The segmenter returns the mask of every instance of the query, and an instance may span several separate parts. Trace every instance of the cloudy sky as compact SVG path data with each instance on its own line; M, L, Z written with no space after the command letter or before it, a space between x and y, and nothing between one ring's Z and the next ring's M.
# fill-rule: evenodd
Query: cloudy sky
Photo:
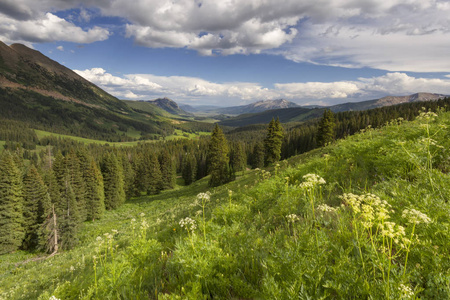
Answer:
M159 97L168 97L178 102L194 105L209 104L224 106L244 104L259 100L284 98L300 104L329 104L367 100L389 95L403 95L420 92L450 93L450 1L443 0L220 0L0 0L0 40L8 44L21 43L28 45L72 69L120 99L150 100Z

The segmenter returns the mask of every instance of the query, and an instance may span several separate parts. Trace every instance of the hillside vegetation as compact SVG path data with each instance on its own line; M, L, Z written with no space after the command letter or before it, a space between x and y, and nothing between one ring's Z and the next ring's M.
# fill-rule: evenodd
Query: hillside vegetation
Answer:
M133 198L117 210L108 212L101 220L85 223L78 247L45 260L21 263L33 254L18 252L1 256L0 299L49 299L53 296L59 299L354 299L450 299L450 204L450 155L450 112L422 112L415 121L407 122L397 119L378 129L369 128L360 133L333 144L284 161L272 169L248 171L231 184L208 190L206 177L187 187L181 187L158 195Z

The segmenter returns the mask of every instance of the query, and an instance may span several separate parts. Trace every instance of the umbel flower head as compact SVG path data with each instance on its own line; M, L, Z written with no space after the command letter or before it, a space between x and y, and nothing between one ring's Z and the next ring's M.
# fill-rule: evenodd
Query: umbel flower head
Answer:
M297 221L299 221L299 217L295 214L290 214L286 216L287 220L289 223L293 223Z
M310 173L303 176L304 182L300 184L300 188L304 188L307 189L312 188L317 185L321 185L326 183L326 182L323 178L316 174L315 174Z
M200 201L203 201L208 202L210 199L210 192L205 192L207 193L200 193L197 195L197 199Z
M180 220L179 223L179 224L181 228L185 228L188 232L194 232L197 227L196 224L195 220L192 219L188 217L185 218Z
M405 209L404 211L403 209L402 216L403 218L407 219L407 222L411 224L417 224L424 223L426 224L431 222L431 219L425 214L417 210L413 209Z

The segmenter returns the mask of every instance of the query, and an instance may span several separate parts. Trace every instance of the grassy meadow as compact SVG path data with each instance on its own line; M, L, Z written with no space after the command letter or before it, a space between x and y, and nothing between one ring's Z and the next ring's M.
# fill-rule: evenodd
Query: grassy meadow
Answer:
M424 111L414 122L394 120L382 128L365 130L346 139L280 163L270 169L247 171L231 183L214 189L207 188L208 177L186 187L182 186L158 195L133 198L117 210L107 212L101 220L85 223L76 248L39 261L23 262L38 255L22 252L0 256L0 299L252 299L450 299L450 293L450 113Z

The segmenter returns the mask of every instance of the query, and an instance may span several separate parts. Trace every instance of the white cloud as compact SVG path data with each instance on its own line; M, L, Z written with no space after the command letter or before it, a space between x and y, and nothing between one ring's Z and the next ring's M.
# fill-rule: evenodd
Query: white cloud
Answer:
M64 51L64 47L63 46L59 46L55 48L60 51Z
M360 78L354 81L322 82L308 82L278 83L271 89L262 87L259 83L240 82L217 83L194 77L178 76L159 76L151 74L127 74L121 77L112 75L101 68L95 68L82 71L75 71L80 75L98 85L117 97L123 99L136 99L147 100L166 96L178 101L189 103L228 105L237 105L259 100L285 98L301 104L320 104L325 105L353 101L360 101L378 98L388 95L406 95L418 92L431 92L445 94L450 94L450 79L438 79L416 78L403 73L388 73L382 76L367 78Z
M0 9L0 39L4 42L9 43L18 42L22 42L26 44L59 41L65 41L79 43L89 43L106 40L109 37L110 33L107 29L96 26L85 30L64 19L57 16L49 12L41 15L37 14L36 18L30 18L26 20L15 19L5 14Z
M107 29L96 27L84 29L56 16L54 12L75 9L81 22L92 21L90 12L95 11L102 15L122 18L125 22L125 35L141 45L156 48L169 47L194 49L203 55L229 55L239 53L267 53L278 54L295 61L347 67L371 67L390 71L447 72L450 68L448 53L450 46L450 5L448 0L395 0L385 1L363 0L323 0L319 1L275 0L218 1L214 0L135 0L131 6L129 0L63 0L1 0L0 5L0 39L6 42L21 41L29 42L67 41L86 43L107 39L110 33Z

